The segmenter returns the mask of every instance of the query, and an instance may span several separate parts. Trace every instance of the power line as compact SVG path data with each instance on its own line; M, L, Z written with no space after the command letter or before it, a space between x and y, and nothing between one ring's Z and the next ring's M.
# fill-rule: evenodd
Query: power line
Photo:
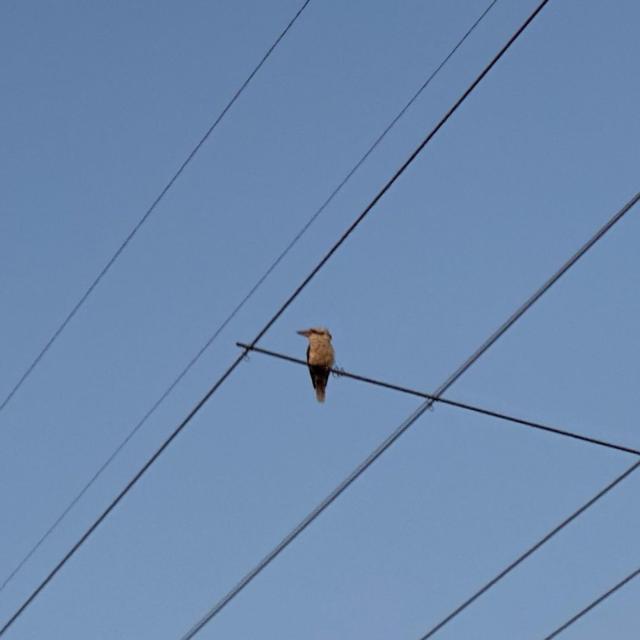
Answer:
M493 0L459 40L455 45L368 149L289 243L213 333L141 419L136 424L55 520L8 575L0 586L0 593L5 588L53 532L119 454L122 450L172 392L245 305L333 200L412 105L476 28L497 2Z
M525 560L550 540L568 525L602 498L610 491L625 479L640 466L640 460L631 466L575 511L519 556L473 594L429 630L420 640L426 640L432 637L447 624L461 613L469 606L501 580Z
M63 561L36 591L20 610L0 632L2 634L28 604L46 584L53 576L62 565L103 519L144 472L155 460L177 435L179 432L215 391L237 365L244 354L243 354L219 380L209 392L198 404L188 416L185 420L141 470L137 476L133 479L124 492L120 494L116 500L86 534L78 544L66 557ZM534 296L532 300L526 302L521 311L517 312L493 335L489 339L484 345L484 349L488 348L491 344L497 340L500 334L507 330L509 326L515 322L522 313L535 302L551 284L561 276L563 272L573 264L587 249L583 248L558 275L551 279L551 283L546 284L540 292ZM320 264L294 293L266 327L263 330L254 341L254 343L267 331L272 323L283 313L286 308L338 247L342 243L368 211L365 211L353 226L352 225ZM451 385L481 354L483 349L481 348L461 367L459 371L453 374L444 386ZM390 187L393 182L408 165L408 162L401 169L384 188L383 192ZM548 1L544 1L530 19L531 20L537 14ZM379 195L370 206L373 206L382 194ZM600 231L598 237L602 237L606 231ZM597 240L593 240L589 242L592 244ZM451 111L446 117L447 118L451 115ZM612 223L609 223L609 229Z
M640 456L640 450L591 437L537 422L513 416L467 403L437 396L403 386L352 373L339 368L330 368L331 372L340 377L344 377L376 386L419 397L432 401L490 417L496 418L507 422L535 429L618 451ZM304 360L261 348L237 342L237 346L243 349L259 353L307 367L307 362Z
M253 340L251 346L255 345L266 333L365 218L377 203L412 163L418 155L467 98L549 0L543 0L538 7L502 48L446 113L401 166L384 185L375 197L352 223L316 266L281 306ZM15 612L0 630L0 637L9 628L108 515L158 458L242 361L247 352L245 351L235 360L163 443L154 453L94 522Z
M190 640L255 578L361 475L389 448L434 404L434 400L426 400L377 447L323 500L299 523L230 590L180 639ZM621 219L640 198L640 191L601 228L495 331L491 334L473 354L456 369L434 393L434 397L438 398L450 387L501 337L592 247ZM526 27L546 4L549 0L544 0L509 42L512 42ZM247 353L246 349L241 357Z
M172 441L209 398L232 372L245 354L243 354L231 366L194 408L185 419L112 503L72 549L0 631L0 636L4 633L70 557L88 537L142 475ZM450 386L487 349L573 264L634 204L640 194L632 202L611 221L591 240L552 278L487 340L484 345L469 358L445 383L442 388ZM277 319L352 231L381 196L382 192L347 231L311 274L285 303L253 342L255 344ZM386 191L408 165L407 162L382 190ZM427 402L410 419L412 423L433 402ZM531 17L528 22L545 6L549 0L545 0ZM451 110L436 128L436 131L452 113ZM400 434L388 442L389 446ZM403 430L409 427L409 423Z
M537 8L513 35L445 114L394 174L387 181L372 200L351 224L320 261L275 313L252 341L251 346L255 345L267 332L366 217L378 202L405 171L450 118L542 9L550 0L543 0ZM243 360L246 351L239 355L169 436L131 479L101 514L14 613L0 630L0 637L5 633L58 572L82 545L122 499L159 457ZM457 376L449 382L447 386L453 383ZM473 363L467 362L466 369Z
M640 567L627 576L613 587L595 600L573 617L554 631L554 632L544 638L544 640L551 640L557 636L566 629L591 610L600 604L633 579L640 575Z
M601 602L614 592L614 591L618 589L625 584L639 573L640 573L640 569L639 569L626 578L603 596L602 596L596 601L590 605L579 614L573 618L570 622L565 625L560 629L555 632L550 636L548 636L546 640L553 637L563 629L567 627L567 626L589 610ZM539 427L539 428L543 428L549 430L553 430L554 432L561 433L564 435L569 435L572 437L576 437L579 439L590 441L600 444L602 444L605 446L609 446L612 448L614 448L626 451L632 453L638 453L634 450L632 450L620 447L616 445L612 445L609 443L605 443L601 441L596 441L579 436L576 434L570 434L566 432L562 432L558 430L546 427L540 426ZM426 403L430 406L433 402L438 401L449 404L454 404L454 406L464 406L460 403L455 403L452 401L448 401L444 399L434 396L430 396L426 394L422 394L419 392L411 392L415 395L421 395L429 399L431 403ZM195 412L196 411L204 404L213 391L207 395L197 406L193 413L190 414L187 419L188 420L192 417ZM480 357L481 353L480 353L476 355L474 354L466 366L460 367L465 370L473 364L478 357ZM449 386L454 383L457 378L465 371L461 371L459 374L452 376L451 382L447 383L445 383L444 387ZM268 353L264 350L261 350L251 346L245 345L243 345L245 349L249 350L249 349L261 351L264 353ZM486 344L485 342L486 346L483 350L483 352L491 346L499 336L497 337L492 339L490 343ZM520 422L524 424L526 423L526 421L522 421L518 419L512 418L506 418L505 416L505 419L509 419L513 421ZM381 386L387 386L391 388L395 388L393 387L395 386L384 383L376 382ZM339 372L345 375L348 377L353 377L357 379L359 378L353 374L347 374L343 372ZM258 336L259 337L255 339L253 344L263 335L269 327L267 327L263 332L263 333ZM470 410L476 410L482 413L487 413L487 411L485 410L481 410L479 408L475 408ZM545 5L548 0L545 0L540 6L536 12L536 13ZM173 438L178 433L174 433L170 439L164 446L163 444L163 449ZM636 196L635 201L628 206L629 209L637 201L638 197L639 196ZM1 631L0 629L0 635L2 635L6 629L8 627L4 627ZM515 322L521 314L519 314L515 319L514 321L509 324L509 326ZM220 380L223 381L225 377L229 375L230 371ZM497 417L504 417L497 414L493 414ZM640 463L636 463L633 468L637 467ZM287 304L288 305L292 300L290 299ZM278 317L274 318L272 322L275 322L276 318ZM5 404L3 404L0 408L1 410L4 405ZM466 406L465 408L471 408L470 406ZM294 295L296 295L301 291L299 291ZM244 355L243 353L243 357L246 354L246 350ZM285 310L283 309L282 309L281 313ZM235 364L233 366L235 369ZM270 354L273 355L277 355L275 354ZM304 5L308 4L308 2ZM305 284L305 285L309 282L303 284ZM534 300L531 304L533 304ZM278 357L280 357L279 354ZM302 363L305 364L307 363Z
M162 190L114 253L53 334L48 341L28 367L0 405L0 412L3 410L30 375L88 298L147 220L164 197L236 101L299 17L311 0L306 0L264 55L218 116Z
M357 227L365 218L377 203L412 163L418 155L467 98L508 49L535 16L549 0L544 0L524 24L476 78L467 89L441 119L409 157L385 184L370 203L348 228L322 259L290 296L263 328L252 342L252 347L259 341ZM4 633L77 550L135 484L216 391L235 369L245 356L244 352L236 359L164 442L91 526L13 615L0 631L0 637Z

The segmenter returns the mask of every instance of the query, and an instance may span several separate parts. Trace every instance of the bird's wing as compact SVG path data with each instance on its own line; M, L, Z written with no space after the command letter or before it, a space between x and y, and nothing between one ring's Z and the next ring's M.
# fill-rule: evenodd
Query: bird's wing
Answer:
M314 368L309 364L309 371L313 387L314 387L314 390L316 386L316 382ZM307 363L309 363L310 354L310 346L307 347L306 355Z

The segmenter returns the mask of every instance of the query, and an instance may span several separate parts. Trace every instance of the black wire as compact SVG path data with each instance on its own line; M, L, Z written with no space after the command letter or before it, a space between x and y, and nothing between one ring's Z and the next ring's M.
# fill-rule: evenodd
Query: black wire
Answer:
M365 218L377 203L411 164L424 148L461 105L535 17L550 0L543 0L534 11L452 106L401 166L385 184L369 204L347 229L316 266L281 306L251 343L252 347L261 339L338 249ZM22 604L0 630L1 637L94 531L165 450L208 400L226 380L245 357L246 349L236 359L164 442L133 477L110 504ZM342 492L343 488L333 499Z
M473 363L477 358L479 353L485 345L489 346L504 332L503 329L509 326L546 291L555 282L600 239L640 200L640 191L629 201L575 254L563 266L556 275L547 281L539 291L526 301L522 307L503 325L496 332L467 362ZM472 602L481 593L478 593L460 607L460 611L455 611L436 627L440 628ZM423 639L429 637L430 631ZM454 374L452 378L457 379ZM435 632L436 628L431 631Z
M631 466L599 492L528 549L473 594L444 618L431 628L420 640L426 640L432 637L448 623L456 617L481 596L494 586L520 564L551 539L574 520L592 506L640 466L640 460Z
M0 593L5 588L64 519L119 454L122 450L182 380L261 286L265 281L337 195L431 82L494 6L498 0L493 0L460 39L447 55L363 155L289 243L226 318L218 327L172 382L158 399L114 450L62 512L8 575L0 586Z
M193 637L235 597L263 570L370 466L379 457L433 404L433 400L427 400L392 433L314 509L288 534L224 596L181 638L187 640ZM639 192L590 239L545 283L502 325L442 384L434 395L438 397L472 366L483 353L488 349L561 277L635 205L640 197ZM545 5L547 1L541 3L518 33L520 33Z
M550 0L543 0L532 14L514 34L441 119L400 167L385 184L369 204L352 223L316 266L281 306L253 340L251 346L255 345L267 332L370 212L373 208L411 164L425 147L456 111L534 18ZM242 361L247 352L246 350L235 360L170 435L125 486L109 505L51 571L47 576L19 607L0 630L0 636L3 635L101 523L158 458Z
M452 373L433 395L435 399L427 400L423 403L375 449L321 502L265 556L183 636L180 640L190 640L235 597L320 515L333 502L423 415L446 390L451 386L547 291L600 239L621 219L640 198L640 191L601 228L548 280L528 299L461 365ZM520 34L549 0L544 0L516 34ZM245 348L240 358L244 358L249 349L255 347L255 341ZM516 38L512 36L511 43Z
M284 29L276 39L250 74L236 92L210 127L192 150L166 185L96 277L45 345L20 378L0 405L0 413L10 401L85 302L99 283L107 273L136 234L145 223L156 207L164 197L233 105L296 21L311 0L306 0Z
M339 376L348 378L384 388L419 397L432 401L501 420L569 438L622 452L640 456L640 450L579 434L566 430L525 419L462 402L437 396L403 386L352 373L342 369L330 368L331 372ZM308 366L305 360L257 347L252 347L243 343L237 342L238 347L304 366Z
M552 633L544 638L544 640L551 640L565 630L583 616L601 603L633 579L640 575L640 567L627 576L613 587L595 600L573 617Z

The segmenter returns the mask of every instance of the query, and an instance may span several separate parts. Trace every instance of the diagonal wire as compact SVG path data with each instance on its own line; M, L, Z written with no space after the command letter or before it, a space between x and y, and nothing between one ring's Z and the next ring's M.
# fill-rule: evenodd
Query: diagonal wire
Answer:
M274 547L230 590L196 623L182 636L181 640L190 640L255 578L361 475L389 448L434 404L435 400L426 400L379 445L326 497ZM450 387L499 339L592 247L623 217L640 198L640 191L602 227L538 289L495 331L485 340L477 350L454 371L438 388L432 395L437 399ZM517 33L521 33L548 1L544 0ZM242 357L247 353L245 348Z
M533 421L447 398L437 396L403 386L371 378L336 368L330 368L329 371L340 377L344 377L369 384L430 400L434 402L450 406L511 423L554 434L617 451L640 456L640 450L634 448L587 436L559 428ZM235 344L241 348L307 367L308 363L304 360L258 347L238 342Z
M624 586L632 580L640 575L640 567L639 567L610 589L591 603L549 635L544 638L544 640L551 640L556 637L583 616L612 595L618 590Z
M366 217L378 202L412 163L420 153L462 104L547 3L550 0L543 0L529 17L507 42L432 129L407 159L387 181L372 200L356 218L320 261L280 307L252 341L251 346L255 345L268 331ZM12 615L0 630L0 637L5 633L98 527L124 497L160 456L233 372L245 357L247 350L238 356L169 436L136 473L107 507Z
M189 154L140 219L91 283L59 326L4 399L0 405L0 412L4 409L33 371L89 297L134 237L149 218L155 209L183 172L254 77L299 17L311 0L306 0L284 29L270 47L209 128Z
M447 55L433 71L405 105L347 174L257 281L176 377L162 394L113 451L61 513L8 575L0 585L0 593L31 558L119 454L122 450L172 392L245 305L333 200L427 87L498 1L493 0L457 42Z
M420 640L426 640L432 637L447 624L461 613L481 596L488 591L520 564L555 536L578 517L590 508L626 478L640 466L640 460L628 468L567 518L555 527L490 580L444 618L430 629Z

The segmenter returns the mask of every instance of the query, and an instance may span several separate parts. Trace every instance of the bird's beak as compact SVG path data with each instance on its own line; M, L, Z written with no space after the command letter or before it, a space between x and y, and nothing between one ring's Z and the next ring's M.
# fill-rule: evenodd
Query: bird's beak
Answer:
M310 331L308 330L298 330L297 333L305 337L309 337L310 333Z

